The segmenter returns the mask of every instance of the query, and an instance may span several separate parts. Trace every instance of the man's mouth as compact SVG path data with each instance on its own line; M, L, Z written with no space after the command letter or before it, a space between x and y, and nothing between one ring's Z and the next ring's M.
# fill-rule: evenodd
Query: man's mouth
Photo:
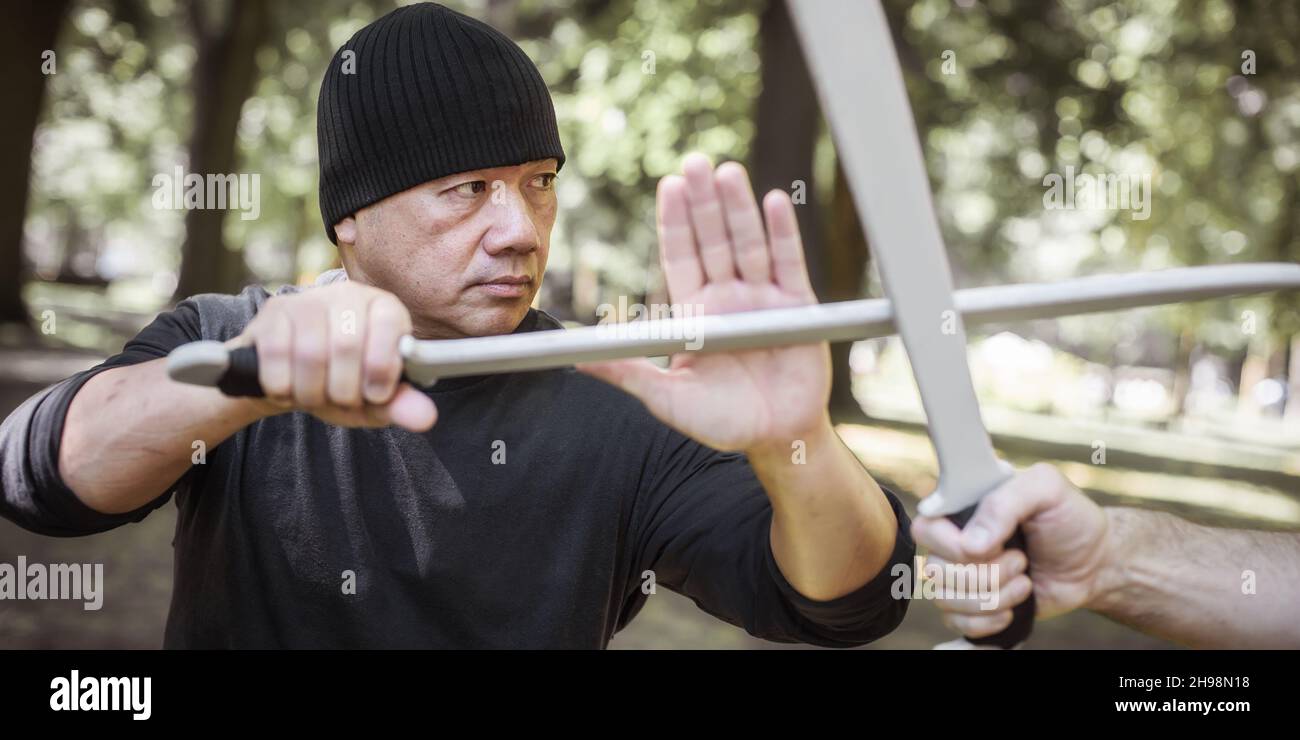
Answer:
M531 277L524 275L507 275L477 284L473 287L481 288L492 296L512 298L526 296L532 281Z

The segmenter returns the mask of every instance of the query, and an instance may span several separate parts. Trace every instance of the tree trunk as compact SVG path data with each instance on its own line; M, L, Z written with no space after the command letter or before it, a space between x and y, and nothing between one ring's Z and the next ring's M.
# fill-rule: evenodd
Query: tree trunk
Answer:
M489 24L508 37L514 38L518 28L518 0L488 0L484 20Z
M833 301L858 299L864 294L863 280L868 262L868 247L863 227L859 219L845 173L837 159L834 189L831 201L828 235L823 245L830 271L828 282L828 299ZM861 406L852 394L852 378L849 360L852 343L832 344L833 374L831 408L836 411L838 418L850 418L862 414Z
M861 276L866 264L865 240L843 177L838 175L829 213L822 207L814 172L816 144L821 131L820 106L785 0L771 0L760 18L760 39L762 66L762 90L757 102L755 139L750 155L752 180L758 197L777 187L796 196L796 209L812 286L821 302L854 299L862 296ZM848 359L851 343L832 344L833 377L831 407L837 414L861 415L860 407L852 396Z
M804 196L802 204L796 197L796 210L812 284L820 297L827 270L819 248L821 232L819 201L814 181L814 153L820 126L819 104L784 0L771 0L760 18L760 45L762 88L757 101L755 138L749 155L752 183L759 199L773 188Z
M53 50L68 4L67 0L45 0L41 2L20 2L8 8L4 23L0 23L0 67L6 70L6 113L0 117L0 324L14 322L27 325L29 318L21 293L27 270L23 249L23 232L28 200L33 138L45 95L46 77L42 70L44 50ZM55 74L60 71L56 60Z
M1179 333L1177 349L1175 353L1173 387L1173 404L1170 421L1171 428L1182 417L1186 409L1186 402L1191 383L1191 368L1192 358L1196 345L1196 333L1192 327L1184 327Z
M1271 353L1269 337L1266 332L1260 332L1248 343L1245 359L1241 368L1238 391L1238 413L1248 417L1257 417L1260 411L1254 395L1255 386L1268 376L1268 366Z
M1290 351L1287 374L1288 380L1288 392L1284 417L1288 425L1294 427L1300 427L1300 333L1290 337L1288 343Z
M235 0L210 4L192 0L190 9L196 38L198 57L193 76L194 123L190 143L188 172L200 175L236 173L237 128L243 105L251 93L257 78L256 51L268 34L270 22L266 5L259 0ZM206 292L238 292L247 276L242 253L228 249L222 232L226 210L206 208L188 210L185 217L186 233L175 299Z

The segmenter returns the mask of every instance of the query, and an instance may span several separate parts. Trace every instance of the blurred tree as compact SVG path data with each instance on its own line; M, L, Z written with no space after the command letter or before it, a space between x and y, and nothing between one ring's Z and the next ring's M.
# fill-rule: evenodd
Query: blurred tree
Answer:
M6 113L0 120L0 324L10 322L26 324L28 316L21 294L27 268L22 249L24 224L28 201L33 138L45 96L47 75L43 65L52 63L57 74L57 59L42 58L45 51L55 49L55 41L69 4L67 0L45 0L41 2L23 0L9 9L9 15L0 27L0 66L9 71Z
M827 214L829 226L823 248L827 279L823 290L827 300L850 300L862 297L865 292L865 277L869 259L868 243L843 168L836 160L834 187ZM830 406L837 419L849 421L862 416L862 409L852 393L852 371L849 363L852 343L845 342L832 345L832 365L833 379Z
M682 154L691 149L701 150L718 162L728 159L745 161L754 132L753 105L758 93L760 60L756 50L758 0L712 0L700 3L645 0L560 0L556 2L519 2L517 40L538 64L553 93L568 160L557 182L561 208L552 245L547 282L562 282L561 293L572 295L572 315L582 322L594 322L596 305L625 296L633 300L666 301L655 254L654 189L660 176L679 171Z
M901 38L923 62L923 70L910 70L908 82L956 272L984 283L1243 260L1296 260L1300 253L1293 217L1297 167L1300 163L1300 75L1295 74L1300 11L1294 4L1195 0L1179 3L999 0L985 3L887 0L890 15L901 20ZM1285 347L1298 322L1294 295L1118 315L1111 321L1064 321L1035 329L1085 357L1108 363L1173 366L1179 393L1188 387L1187 363L1197 345L1242 358L1250 346ZM1044 174L1121 173L1150 176L1151 209L1147 220L1128 212L1048 211L1043 204ZM1240 326L1243 305L1261 314L1260 330L1277 335L1281 342L1254 341Z
M188 172L202 174L236 173L236 133L242 109L254 86L257 74L256 53L270 34L268 7L260 0L224 0L220 2L190 0L188 7L190 22L197 44L197 60L193 76L194 122L190 140ZM195 208L186 212L181 264L175 295L177 299L205 292L238 292L246 276L242 252L228 249L223 228L226 210Z
M1294 5L1204 0L1153 3L1136 0L987 0L884 0L904 70L957 280L962 286L1223 261L1297 258L1300 76L1295 73L1300 9ZM233 0L72 0L33 155L25 250L43 279L77 277L90 265L106 279L145 278L135 296L237 289L245 263L256 280L300 280L329 265L336 254L319 227L313 114L318 83L333 50L353 32L394 5L394 0L283 0L261 8ZM868 258L781 3L748 0L449 0L449 5L504 27L538 63L554 95L569 161L558 182L561 203L543 301L563 301L572 319L593 322L595 305L618 297L664 299L655 259L654 186L691 149L750 163L757 190L805 184L800 214L814 283L823 301L859 296ZM1021 327L1096 362L1172 366L1179 393L1188 386L1187 358L1213 352L1241 370L1253 338L1242 327L1242 309L1256 311L1271 356L1252 363L1288 376L1297 316L1293 298L1256 298ZM189 171L261 173L262 216L250 222L211 211L169 211L150 208L150 177L183 161L189 149ZM1147 221L1123 212L1089 214L1045 210L1043 176L1067 170L1150 173L1154 204ZM19 237L0 240L0 303L17 316ZM33 42L40 24L17 15L18 43ZM836 398L844 394L845 358L836 354ZM171 283L181 241L187 242L180 284ZM25 161L32 136L5 136L25 151L12 162ZM26 109L17 77L13 113ZM7 183L20 180L20 167L4 166ZM253 27L261 27L262 44L247 41Z
M821 196L826 189L816 176L816 150L819 139L826 134L815 89L787 7L788 0L770 0L760 15L760 47L762 88L755 107L755 138L748 157L755 189L759 198L773 188L785 189L795 197L810 280L821 303L862 298L868 251L865 236L841 168L836 163L829 201ZM852 374L849 364L850 342L832 345L832 385L830 407L838 420L861 416L861 408L852 395Z
M803 243L808 256L810 278L821 299L828 283L827 266L821 250L823 221L817 217L821 206L814 164L814 154L821 128L819 105L785 0L769 0L759 20L759 54L761 61L761 90L754 109L755 133L748 159L753 184L758 197L773 189L786 190L795 198Z
M815 166L815 154L823 123L816 93L785 0L770 0L760 15L759 34L762 88L755 107L755 137L748 158L754 188L760 200L772 188L790 192L795 202L811 282L820 302L861 298L866 247L851 199L845 201L837 172L835 191L831 200L831 218L827 219ZM838 419L861 411L852 394L848 355L852 344L842 343L832 346L832 388L830 404Z

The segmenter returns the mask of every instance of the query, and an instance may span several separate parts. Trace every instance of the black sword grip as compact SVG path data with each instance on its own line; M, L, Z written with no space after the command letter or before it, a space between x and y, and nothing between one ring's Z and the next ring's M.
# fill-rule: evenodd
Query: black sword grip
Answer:
M259 379L259 362L256 346L242 346L228 352L228 367L217 382L216 387L229 397L266 397ZM399 382L414 384L404 371Z
M966 637L967 641L975 645L990 645L1005 649L1011 649L1026 641L1032 632L1036 611L1036 603L1031 589L1029 597L1012 609L1013 618L1009 626L999 633L983 637ZM1022 528L1018 527L1011 537L1004 545L1005 549L1018 549L1027 555L1026 542ZM963 529L975 512L977 504L949 516L948 519Z
M229 397L265 397L259 378L258 356L255 346L242 346L228 352L229 362L226 370L217 382L216 387Z

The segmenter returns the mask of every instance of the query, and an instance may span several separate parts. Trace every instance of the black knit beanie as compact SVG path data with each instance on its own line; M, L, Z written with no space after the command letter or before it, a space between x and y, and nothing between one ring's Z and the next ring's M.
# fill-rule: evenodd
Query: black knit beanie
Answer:
M539 71L518 45L489 25L434 3L421 3L396 9L358 31L336 52L323 79L318 103L317 124L320 170L320 207L329 239L338 244L333 225L359 209L424 182L460 172L556 157L561 167L565 159L559 138L553 103Z

